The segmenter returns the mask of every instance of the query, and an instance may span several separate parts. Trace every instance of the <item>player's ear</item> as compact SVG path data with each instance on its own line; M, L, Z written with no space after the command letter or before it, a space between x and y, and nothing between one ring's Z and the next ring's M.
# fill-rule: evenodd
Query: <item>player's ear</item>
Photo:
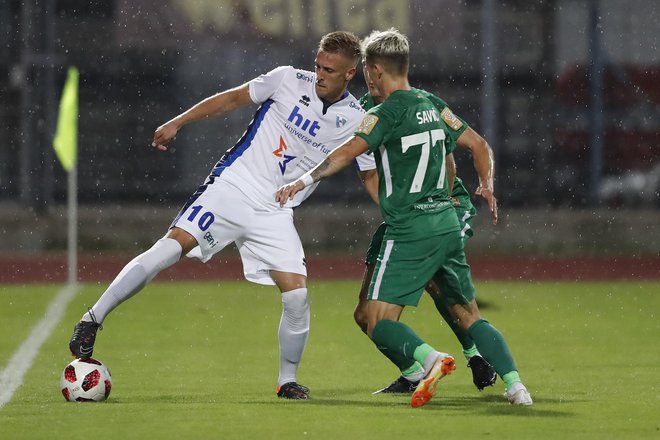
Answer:
M356 74L357 70L355 67L350 69L346 72L345 79L346 81L350 81Z

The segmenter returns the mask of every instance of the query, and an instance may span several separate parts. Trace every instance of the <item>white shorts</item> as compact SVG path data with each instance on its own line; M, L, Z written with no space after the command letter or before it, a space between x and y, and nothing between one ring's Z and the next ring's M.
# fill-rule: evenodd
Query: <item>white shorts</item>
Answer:
M307 275L302 245L294 225L292 209L288 208L273 209L250 201L245 195L232 185L216 178L213 182L202 185L183 207L170 227L179 227L194 236L199 245L186 256L206 262L216 253L232 242L236 244L240 253L246 280L260 284L275 285L270 275L271 270Z

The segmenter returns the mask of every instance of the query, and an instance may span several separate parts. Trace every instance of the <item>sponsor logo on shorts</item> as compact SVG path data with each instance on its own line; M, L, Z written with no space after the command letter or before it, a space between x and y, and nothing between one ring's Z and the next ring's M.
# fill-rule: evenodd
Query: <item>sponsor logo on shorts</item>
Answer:
M206 232L203 237L209 244L211 249L218 245L218 242L216 242L211 232Z
M284 153L288 147L287 146L282 136L280 136L280 140L278 148L272 152L274 156L283 159L279 163L279 168L283 176L286 170L287 164L292 160L297 157L285 154Z
M417 203L412 206L416 210L428 211L429 210L437 210L452 203L448 201L433 201L432 198L429 198L429 201L425 203Z

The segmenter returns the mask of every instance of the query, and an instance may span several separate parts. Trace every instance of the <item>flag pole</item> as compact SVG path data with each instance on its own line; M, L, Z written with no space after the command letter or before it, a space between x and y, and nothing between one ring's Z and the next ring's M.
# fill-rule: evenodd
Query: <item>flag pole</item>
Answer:
M68 173L67 186L68 216L68 255L67 259L68 275L68 284L71 286L76 286L78 279L77 242L78 207L77 192L77 172L78 168L76 162Z
M76 67L69 67L67 77L62 94L56 130L53 143L56 154L67 174L67 206L68 228L67 253L68 281L69 285L76 285L78 280L77 245L78 202L77 197L77 158L78 124L78 87L79 73Z

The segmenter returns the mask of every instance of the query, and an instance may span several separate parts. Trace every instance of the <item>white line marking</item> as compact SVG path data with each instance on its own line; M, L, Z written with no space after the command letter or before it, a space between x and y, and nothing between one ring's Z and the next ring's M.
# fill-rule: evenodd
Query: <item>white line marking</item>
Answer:
M68 285L61 289L49 305L44 316L34 328L29 336L22 344L9 361L5 368L0 374L0 409L9 402L15 392L22 384L24 376L31 366L38 353L41 346L52 333L54 329L62 318L68 305L79 289L79 285Z

